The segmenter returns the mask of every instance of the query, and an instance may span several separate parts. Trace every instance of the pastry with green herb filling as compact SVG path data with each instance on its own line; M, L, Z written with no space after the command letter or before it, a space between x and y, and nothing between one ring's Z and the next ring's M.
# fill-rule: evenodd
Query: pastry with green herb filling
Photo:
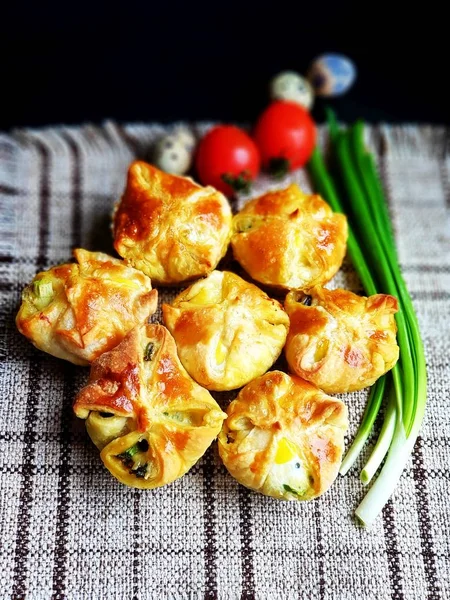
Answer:
M208 391L192 380L179 361L174 340L164 326L147 324L134 328L116 348L104 354L93 363L89 383L79 392L74 405L75 414L86 421L86 426L89 436L101 452L101 459L113 476L128 486L151 489L171 482L185 474L201 457L220 431L225 415Z
M104 253L75 249L74 254L76 262L59 265L37 274L31 283L22 293L22 303L16 319L17 328L38 348L52 355L80 365L87 365L103 353L117 345L134 326L143 322L157 309L157 291L152 289L151 280L143 273Z
M285 500L309 500L323 494L335 480L341 463L344 446L344 436L348 426L347 409L342 401L328 396L313 385L295 376L291 376L279 371L272 371L256 379L243 388L227 410L227 417L219 437L219 452L226 468L237 481L247 487L263 494Z
M207 389L221 391L239 388L268 370L280 355L286 339L289 320L280 303L270 297L257 287L231 272L214 271L206 278L198 281L176 297L171 304L163 304L162 308L165 324L174 336L182 363L193 378Z
M292 184L285 189L270 191L250 201L233 218L233 232L231 241L234 257L254 280L266 285L285 290L298 289L308 289L314 285L328 282L336 273L340 267L346 252L347 230L347 220L343 214L334 213L326 202L317 194L310 195L302 192L296 184Z
M369 297L359 296L347 290L341 289L330 290L317 286L307 292L290 292L285 298L285 309L290 319L290 327L285 348L286 357L291 371L318 386L327 393L332 394L355 391L374 384L377 379L391 369L398 362L399 350L396 339L397 328L394 315L398 310L398 301L394 296L383 294L376 294Z

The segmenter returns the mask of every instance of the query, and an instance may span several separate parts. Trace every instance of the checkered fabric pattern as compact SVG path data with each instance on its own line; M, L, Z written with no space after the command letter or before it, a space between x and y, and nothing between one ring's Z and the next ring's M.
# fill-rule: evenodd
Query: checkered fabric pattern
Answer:
M411 126L369 128L367 141L376 155L390 206L402 269L417 310L426 351L429 380L427 414L412 457L391 500L370 531L357 526L352 513L365 493L358 477L364 457L321 498L307 503L282 502L253 493L234 482L220 463L214 445L184 478L163 488L150 491L128 489L113 479L103 465L80 420L75 418L70 407L76 393L86 380L89 371L39 352L14 328L21 290L38 271L70 259L72 247L113 252L109 225L111 210L123 190L127 166L135 156L145 157L155 139L168 129L157 125L121 126L109 122L100 127L62 127L0 135L0 289L1 304L0 359L0 598L66 599L188 599L199 598L284 600L289 599L441 599L450 598L450 418L450 265L449 256L450 160L447 129ZM367 392L346 395L351 421L347 444L356 431L367 397ZM262 176L252 193L296 181L309 189L307 174L301 170L275 184ZM361 285L347 261L333 283L360 293ZM174 291L160 288L160 300L169 300ZM373 434L363 455L367 456L377 437ZM204 124L192 128L197 136L209 126ZM228 397L217 396L224 406Z

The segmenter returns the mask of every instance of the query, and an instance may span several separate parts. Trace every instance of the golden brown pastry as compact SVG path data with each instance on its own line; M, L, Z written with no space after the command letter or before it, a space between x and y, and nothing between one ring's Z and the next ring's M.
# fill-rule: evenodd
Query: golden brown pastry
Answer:
M164 326L146 324L134 328L116 348L104 354L93 363L89 383L79 392L74 405L75 414L86 421L87 430L92 440L101 451L101 459L113 476L123 483L133 487L150 489L167 484L184 475L205 452L219 432L225 415L209 393L190 378L178 359L174 340Z
M399 350L396 340L396 325L394 315L398 309L397 299L389 295L379 294L368 297L362 297L343 289L330 290L317 287L307 293L291 292L286 296L285 308L290 318L290 328L285 350L286 357L290 368L294 373L315 384L328 393L342 393L358 390L371 385L382 375L392 368L398 360Z
M200 384L210 390L228 390L240 387L268 370L280 354L285 342L289 320L280 303L270 298L258 288L231 272L214 271L210 276L197 282L177 296L171 305L163 304L162 308L165 323L175 339L181 361L188 372Z
M139 269L161 284L175 284L206 275L212 271L226 252L231 234L231 209L226 197L212 187L202 187L188 178L168 174L143 161L135 161L129 168L126 188L114 217L114 244L117 251L128 263Z
M271 371L249 383L227 409L228 416L219 435L219 453L229 473L245 486L259 492L276 498L288 500L308 500L324 493L336 478L341 461L344 447L344 436L348 426L346 406L339 400L328 396L315 386L295 376L291 376L279 371Z
M87 365L104 352L116 346L137 323L141 323L155 312L157 304L157 291L152 289L151 281L146 275L105 254L76 248L73 252L77 262L57 266L36 275L32 282L23 292L21 306L15 321L20 332L31 340L36 347L55 356L80 365Z
M233 219L233 235L231 240L234 256L252 278L264 284L284 289L304 289L329 281L340 268L346 251L347 229L347 221L344 215L334 213L325 201L319 195L310 195L303 193L295 183L285 189L269 192L249 202Z

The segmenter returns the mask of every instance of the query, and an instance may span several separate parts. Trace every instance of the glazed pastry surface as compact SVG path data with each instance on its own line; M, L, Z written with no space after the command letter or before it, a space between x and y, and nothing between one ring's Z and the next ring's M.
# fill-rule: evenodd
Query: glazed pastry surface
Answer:
M145 162L135 161L129 168L126 189L114 215L114 246L118 253L131 265L147 274L156 282L167 285L176 284L206 275L212 271L226 252L231 235L231 208L225 196L211 187L202 187L189 178L168 174Z
M92 440L101 451L101 459L113 476L128 486L151 489L171 482L185 474L205 452L220 431L225 415L208 391L192 380L179 361L174 340L164 326L147 324L135 327L117 347L103 355L93 363L89 383L79 392L74 405L75 414L86 421L87 430Z
M287 290L294 289L306 289L318 284L322 284L330 280L340 268L346 251L347 229L347 221L345 215L333 213L328 204L318 195L310 195L303 193L295 183L285 189L269 192L260 197L250 201L233 219L233 232L231 243L235 258L250 275L254 279L264 284Z
M219 452L225 466L233 477L244 486L266 495L285 500L308 500L323 494L335 480L341 463L344 446L344 436L348 426L347 409L342 401L328 396L315 386L295 376L290 376L280 371L271 371L253 381L243 388L236 399L228 406L226 419L219 437Z
M55 356L80 365L87 365L103 353L117 345L137 323L141 323L156 311L157 303L157 291L152 289L151 280L141 272L128 266L122 261L103 253L76 249L74 255L77 262L59 265L38 274L22 294L22 303L16 319L17 328L38 348Z
M342 393L358 390L371 385L382 375L392 368L398 360L399 350L396 339L396 325L394 315L398 309L397 299L389 295L379 294L368 297L362 297L343 289L330 290L316 286L307 293L291 292L286 296L285 307L290 319L290 328L285 348L286 357L290 368L294 373L315 384L329 394Z
M280 303L272 299L257 287L231 272L214 271L210 276L197 282L177 296L171 305L163 304L162 308L165 323L175 339L181 361L192 377L203 386L211 390L228 390L240 387L268 370L280 354L285 342L289 320Z

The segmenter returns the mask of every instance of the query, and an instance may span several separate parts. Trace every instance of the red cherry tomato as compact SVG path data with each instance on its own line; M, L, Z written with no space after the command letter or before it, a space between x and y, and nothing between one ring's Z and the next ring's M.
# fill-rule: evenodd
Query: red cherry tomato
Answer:
M211 185L225 194L231 196L237 191L247 189L258 174L260 169L260 158L258 149L254 142L247 133L235 126L222 125L214 128L203 137L198 146L195 163L198 176L202 184Z
M315 125L308 111L298 104L287 101L275 101L259 116L254 132L254 138L260 151L263 166L274 174L282 175L287 171L303 166L311 156L316 140L316 130Z

